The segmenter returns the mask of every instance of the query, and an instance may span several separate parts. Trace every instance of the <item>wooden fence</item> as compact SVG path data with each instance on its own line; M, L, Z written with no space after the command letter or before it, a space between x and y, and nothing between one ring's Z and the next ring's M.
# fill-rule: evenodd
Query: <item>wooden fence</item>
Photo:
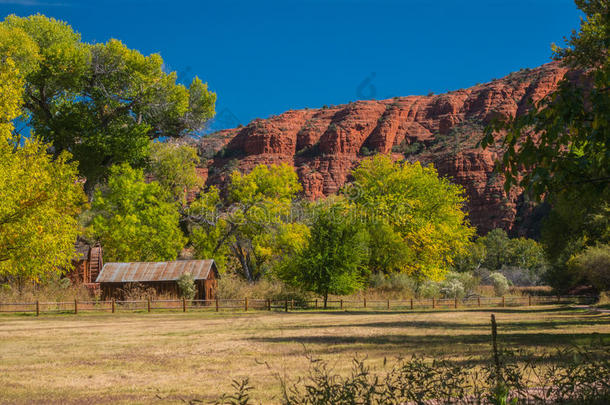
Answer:
M114 313L130 311L132 312L179 311L185 312L195 310L219 311L224 310L241 310L245 311L254 310L278 310L287 312L295 310L322 310L324 302L320 299L310 300L287 300L253 299L245 298L241 299L192 300L140 300L122 301L118 300L96 301L86 301L46 302L39 301L26 303L0 303L0 313L32 313L38 315L46 313L73 313L98 311ZM571 304L586 304L594 302L591 296L525 296L521 297L474 297L462 299L435 299L381 300L327 300L327 310L383 310L396 311L430 309L450 309L488 307L510 307L544 305Z

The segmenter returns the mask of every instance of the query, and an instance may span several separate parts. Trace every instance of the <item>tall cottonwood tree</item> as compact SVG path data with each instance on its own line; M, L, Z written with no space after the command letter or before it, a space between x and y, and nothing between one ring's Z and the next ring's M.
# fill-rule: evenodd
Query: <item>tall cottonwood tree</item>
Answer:
M186 243L186 239L179 226L179 217L178 206L172 199L169 192L156 181L145 183L143 170L131 168L127 163L111 167L108 182L96 190L92 203L92 219L89 230L90 236L94 239L99 240L104 248L105 258L109 261L160 261L175 260Z
M464 207L466 199L462 188L446 179L439 177L437 171L431 166L424 167L419 163L395 162L387 155L378 155L372 158L366 159L351 173L354 179L346 192L352 202L355 213L361 216L372 236L371 243L370 267L374 271L387 273L392 272L405 272L421 278L442 279L450 267L454 256L468 247L476 230L469 225Z
M13 136L13 121L21 114L24 78L32 64L39 57L37 47L21 29L0 25L0 240L0 278L16 281L20 287L26 281L40 281L59 274L69 267L74 254L74 242L80 230L76 218L86 201L81 184L77 180L77 169L75 163L69 163L70 157L67 152L61 153L54 160L47 152L47 145L34 136L24 141Z
M198 200L194 202L188 212L188 220L191 224L191 238L197 256L217 259L228 254L238 260L241 273L246 280L253 282L259 279L269 271L274 260L293 251L303 240L307 226L291 218L292 203L301 187L293 167L282 164L269 166L263 165L256 166L250 173L245 174L235 171L231 174L227 192L223 195L213 188L202 194Z
M162 57L157 54L145 56L113 38L106 43L86 44L68 24L42 15L36 15L24 18L11 15L1 24L6 28L17 29L26 34L36 44L39 57L34 61L24 76L24 118L41 139L52 144L56 155L68 150L78 162L81 175L87 178L86 188L91 192L95 184L106 176L110 167L115 164L126 163L135 166L143 166L146 162L150 140L162 137L178 138L198 130L213 116L216 97L199 78L194 78L189 87L176 83L177 74L164 72Z

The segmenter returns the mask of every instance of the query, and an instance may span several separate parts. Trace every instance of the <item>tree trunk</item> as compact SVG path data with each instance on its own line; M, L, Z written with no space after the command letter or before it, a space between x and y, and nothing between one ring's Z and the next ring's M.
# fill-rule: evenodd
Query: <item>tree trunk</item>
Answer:
M324 299L324 309L327 309L328 293L329 292L325 292Z
M237 242L236 244L232 246L232 250L235 255L238 259L240 263L244 277L251 283L254 281L246 255L241 247Z

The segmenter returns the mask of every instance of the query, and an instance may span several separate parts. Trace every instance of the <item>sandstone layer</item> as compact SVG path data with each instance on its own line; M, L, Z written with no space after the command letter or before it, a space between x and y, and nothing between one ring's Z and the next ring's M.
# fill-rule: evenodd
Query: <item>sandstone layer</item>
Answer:
M555 63L550 63L534 69L525 69L491 82L438 95L398 97L386 100L357 101L352 103L315 109L293 110L265 119L256 119L244 127L223 130L202 138L198 142L203 164L200 172L208 184L223 184L228 172L236 168L246 172L258 164L287 163L295 167L307 198L318 198L338 192L349 179L350 171L363 159L375 153L391 154L396 160L405 159L434 165L442 175L463 186L468 198L467 208L471 222L482 235L494 228L500 227L514 234L531 234L536 219L533 207L518 189L506 194L503 189L503 178L494 172L494 162L501 156L501 150L497 148L482 150L477 147L486 124L495 117L507 117L525 113L531 105L555 89L567 70Z

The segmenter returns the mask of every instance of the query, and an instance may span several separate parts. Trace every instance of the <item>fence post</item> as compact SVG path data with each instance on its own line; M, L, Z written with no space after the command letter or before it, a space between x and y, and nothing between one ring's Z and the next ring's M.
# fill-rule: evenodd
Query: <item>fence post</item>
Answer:
M432 299L432 308L435 309L436 307L436 301L434 297Z
M502 296L502 307L505 307L505 298L506 297Z
M340 309L343 309L343 299L340 299Z
M219 300L217 297L215 300L215 311L218 312L219 310Z
M290 309L293 310L294 310L294 299L291 299L290 305Z
M459 298L455 297L454 308L457 309L458 307L458 299Z
M183 312L186 312L186 298L183 297L182 302Z
M557 295L557 303L559 304L561 300L560 299L560 295Z
M477 297L478 307L481 307L481 301L480 296Z
M367 308L367 305L366 298L363 299L363 304L364 308Z
M390 307L390 301L388 298L387 303L387 308L389 311Z
M532 304L532 302L531 295L528 295L528 306L531 306Z
M244 299L244 310L247 311L248 311L248 299L246 296Z
M269 299L267 299L267 308L269 312L271 309L271 300Z
M74 302L74 313L75 315L78 314L78 308L77 299L75 299Z
M318 306L318 300L316 297L315 302L315 307L317 310Z
M114 313L115 313L115 299L113 298L111 302L111 309L112 307L111 312Z
M413 310L414 308L413 302L413 298L411 298L410 301L410 309Z
M149 296L147 299L147 312L149 312L150 314L151 310L151 301Z
M36 316L39 316L40 313L40 309L39 302L37 299L36 304Z
M288 299L286 299L285 302L285 312L288 312Z

